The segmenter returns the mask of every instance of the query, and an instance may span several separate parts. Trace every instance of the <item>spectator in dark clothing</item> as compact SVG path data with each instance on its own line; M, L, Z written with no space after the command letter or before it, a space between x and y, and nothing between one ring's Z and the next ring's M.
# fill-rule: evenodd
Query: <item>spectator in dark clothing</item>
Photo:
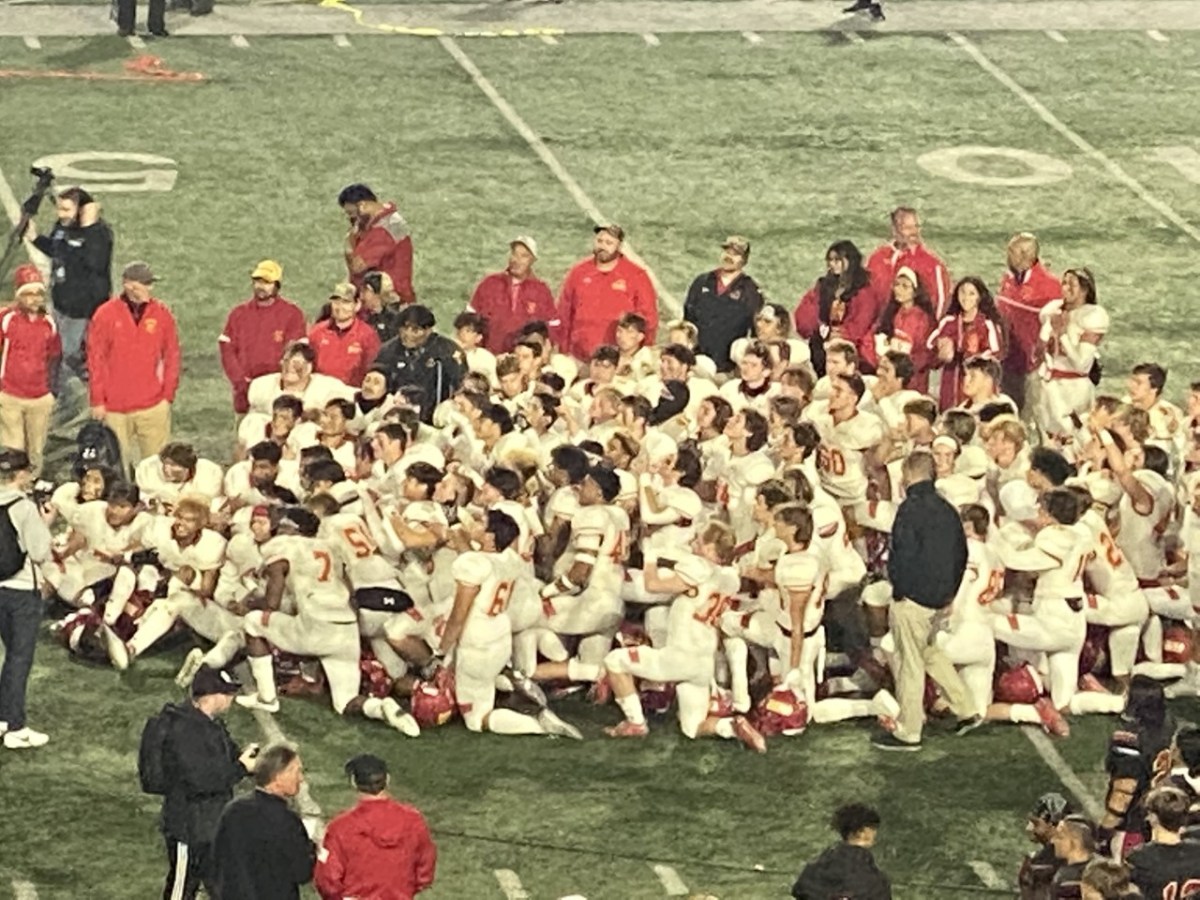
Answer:
M1020 900L1053 900L1053 878L1060 864L1053 847L1052 839L1058 824L1071 812L1068 802L1059 793L1047 793L1040 797L1028 818L1026 829L1031 839L1038 844L1038 849L1026 856L1022 863L1018 877Z
M1080 900L1141 900L1144 896L1146 900L1180 896L1175 894L1145 895L1131 882L1129 869L1120 861L1103 857L1099 857L1090 861L1084 869L1078 887ZM1189 897L1196 898L1196 893L1188 892L1182 895L1182 900Z
M384 761L372 755L360 755L347 762L345 770L359 793L359 805L336 817L325 832L315 871L315 884L323 900L342 900L347 897L369 897L384 900L409 900L433 884L436 861L436 850L423 817L415 808L396 802L388 792L390 778Z
M88 379L84 351L88 324L96 309L110 297L112 286L111 269L113 234L107 222L100 218L100 208L88 192L76 186L60 192L56 202L58 220L48 235L39 235L35 224L31 221L26 236L38 250L51 258L50 284L54 317L62 339L64 363L74 375L83 380Z
M1082 816L1073 815L1066 817L1056 828L1050 840L1060 865L1052 880L1052 897L1056 900L1077 900L1081 894L1080 884L1083 872L1087 865L1096 856L1096 844L1092 823Z
M1188 819L1183 832L1184 837L1193 840L1200 839L1200 728L1192 726L1180 727L1175 734L1172 747L1171 756L1173 764L1168 775L1161 783L1180 788L1190 799Z
M750 243L745 237L731 236L722 245L723 251L719 268L696 278L689 289L684 308L683 318L697 326L698 334L697 353L712 358L718 372L730 372L735 368L729 352L736 339L753 336L754 318L763 306L763 297L757 284L744 270L750 254Z
M894 733L880 732L871 742L878 748L892 750L919 750L924 719L924 692L927 673L942 689L959 721L958 732L962 735L982 724L982 710L976 710L955 667L932 638L941 612L953 602L966 568L967 548L964 529L956 509L936 492L934 485L934 466L931 454L917 451L904 460L902 471L907 493L896 514L890 544L887 572L893 588L892 627L897 649L896 677L897 697L901 710Z
M222 900L299 900L299 886L311 880L314 863L314 847L299 816L289 808L288 801L297 795L303 782L303 766L297 751L284 743L265 748L256 758L254 774L256 789L251 795L230 803L221 815L213 848L213 856L216 873L216 896Z
M229 710L241 684L224 672L203 665L193 677L190 701L166 707L164 711L171 719L165 747L165 769L172 783L164 796L160 825L166 844L169 870L163 894L164 900L192 900L202 882L210 896L216 896L212 846L222 811L232 798L235 787L252 768L256 748L253 744L240 753L220 718Z
M817 859L805 866L792 888L791 895L796 900L891 900L889 879L877 866L870 849L874 844L880 823L880 817L874 809L862 804L850 804L835 810L831 826L841 835L842 841L826 849Z
M1132 851L1126 859L1131 869L1131 879L1147 898L1183 897L1185 885L1194 885L1200 882L1200 842L1184 839L1183 834L1188 818L1191 799L1185 791L1169 785L1163 785L1152 790L1145 798L1144 805L1151 834L1150 842Z
M401 307L400 296L395 290L390 274L379 271L369 271L363 277L363 282L359 295L362 305L359 316L374 329L381 345L397 337L399 332Z
M434 332L435 316L426 306L410 305L401 310L399 318L399 336L381 348L375 360L375 368L388 372L388 388L391 393L420 394L417 401L421 422L431 423L434 408L459 389L465 369L465 361L462 351L453 341Z

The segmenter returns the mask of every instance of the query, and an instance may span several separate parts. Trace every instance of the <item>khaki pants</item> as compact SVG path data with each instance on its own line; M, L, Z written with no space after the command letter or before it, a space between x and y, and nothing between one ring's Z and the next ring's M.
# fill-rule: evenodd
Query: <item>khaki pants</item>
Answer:
M896 694L901 710L894 736L909 743L920 742L924 718L924 694L926 673L944 691L954 714L961 720L985 712L975 709L956 668L936 642L935 620L942 611L928 608L906 598L899 598L891 608L891 627L896 645Z
M0 392L0 445L11 448L25 450L28 454L35 472L40 472L49 426L50 416L54 403L54 397L49 393L37 399L24 399Z
M124 413L108 412L104 421L113 430L121 447L122 459L126 468L132 467L140 460L157 454L170 439L171 423L171 406L166 400L148 409ZM136 460L133 453L135 442L138 453Z

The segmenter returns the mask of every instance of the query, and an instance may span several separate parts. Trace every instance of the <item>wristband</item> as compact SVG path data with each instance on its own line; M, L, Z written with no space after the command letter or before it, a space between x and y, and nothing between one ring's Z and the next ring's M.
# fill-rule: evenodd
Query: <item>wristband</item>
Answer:
M1107 448L1113 446L1115 442L1111 434L1106 430L1102 430L1099 434L1099 438L1103 447Z

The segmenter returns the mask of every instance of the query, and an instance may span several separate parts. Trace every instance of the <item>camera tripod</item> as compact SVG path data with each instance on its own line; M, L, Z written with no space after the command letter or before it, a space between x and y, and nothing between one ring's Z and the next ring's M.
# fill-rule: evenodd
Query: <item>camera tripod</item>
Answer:
M18 222L9 236L2 255L0 255L0 278L6 277L13 258L20 247L29 224L38 212L44 199L51 189L55 177L52 169L34 167L29 171L37 180L33 191L21 205L22 213Z

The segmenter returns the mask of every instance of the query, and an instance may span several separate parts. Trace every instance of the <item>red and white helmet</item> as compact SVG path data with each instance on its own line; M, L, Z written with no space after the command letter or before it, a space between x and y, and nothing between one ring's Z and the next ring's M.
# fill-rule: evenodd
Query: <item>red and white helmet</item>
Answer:
M1169 663L1186 664L1192 659L1192 634L1190 630L1181 624L1171 624L1163 628L1162 649L1162 662Z
M764 698L755 709L753 713L754 724L758 731L765 736L780 734L791 736L803 733L808 723L808 711L806 703L789 688L785 686L778 686Z
M639 693L644 712L648 714L661 715L667 712L675 698L676 692L674 683L667 683L644 681L640 684Z
M91 608L83 608L68 615L53 625L51 632L66 648L70 653L84 660L95 662L107 662L108 658L102 635L103 622L100 613Z
M384 665L368 650L364 650L360 659L360 670L361 676L360 693L371 697L384 698L390 695L393 682Z
M441 667L430 681L420 681L416 683L411 699L411 713L422 728L444 725L454 716L457 706L454 693L453 671Z
M995 701L1000 703L1021 704L1034 704L1044 693L1044 687L1041 678L1033 667L1027 663L1003 672L996 679L994 690Z

